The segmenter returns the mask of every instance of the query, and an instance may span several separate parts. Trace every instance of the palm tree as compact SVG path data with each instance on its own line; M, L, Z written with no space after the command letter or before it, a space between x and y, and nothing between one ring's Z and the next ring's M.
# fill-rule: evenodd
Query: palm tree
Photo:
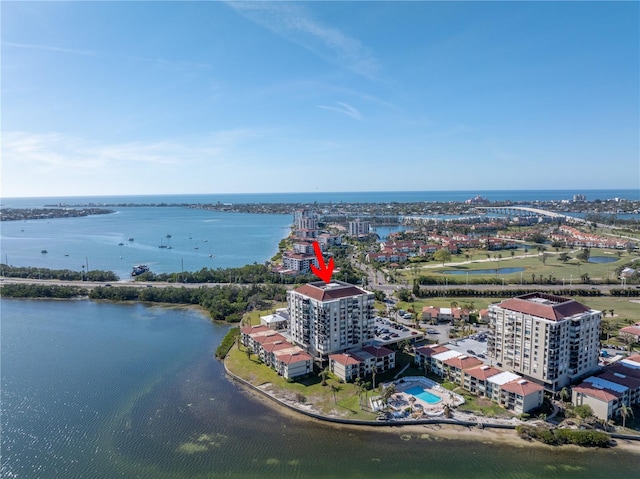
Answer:
M415 403L416 399L414 396L411 396L409 399L411 411L412 414L413 412L413 404Z
M373 389L375 389L376 385L376 379L377 371L377 367L374 365L372 368L372 373Z
M626 427L626 420L629 416L633 417L634 414L632 408L624 404L622 404L619 411L623 422L623 428Z
M571 394L568 388L566 387L564 387L560 392L560 399L565 403L569 402L571 398Z
M613 328L611 324L607 321L603 321L602 323L601 321L601 329L602 333L606 334L606 340L609 341L611 332L613 331Z
M251 354L253 353L253 349L252 346L248 346L246 349L247 359L251 360Z
M332 384L331 387L333 393L334 399L334 403L337 404L337 399L336 392L340 389L339 387Z
M328 367L323 368L319 374L320 377L321 375L322 380L321 384L322 386L326 386L327 385L326 378L329 372Z

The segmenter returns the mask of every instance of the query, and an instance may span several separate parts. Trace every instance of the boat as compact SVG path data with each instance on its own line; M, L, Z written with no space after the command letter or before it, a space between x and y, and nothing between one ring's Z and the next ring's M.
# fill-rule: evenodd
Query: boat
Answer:
M172 236L171 234L168 234L164 237L169 238L173 237Z
M131 271L131 276L137 276L145 273L151 270L149 268L147 265L141 264L139 264L134 266L132 272Z
M122 246L125 244L121 242L117 245Z
M134 240L134 238L133 237L129 237L128 240L128 241L133 242Z
M49 252L45 249L42 249L41 252L43 254L45 254Z

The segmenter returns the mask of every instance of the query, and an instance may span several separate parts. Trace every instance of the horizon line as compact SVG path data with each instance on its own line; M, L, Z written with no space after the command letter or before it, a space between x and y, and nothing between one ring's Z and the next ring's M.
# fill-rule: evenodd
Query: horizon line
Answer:
M566 188L562 189L550 188L530 188L508 189L479 189L469 190L465 189L455 190L444 189L438 190L367 190L335 191L319 191L273 192L247 192L207 193L156 193L134 194L121 193L115 194L104 194L54 195L24 196L4 196L0 195L0 201L7 199L48 198L82 198L105 197L141 197L164 196L216 196L271 195L305 195L316 194L320 195L351 194L402 193L467 193L474 194L492 192L531 192L535 191L546 192L575 192L575 194L581 194L584 192L600 192L604 191L637 192L640 200L640 189L630 188L622 188L611 187L607 188Z

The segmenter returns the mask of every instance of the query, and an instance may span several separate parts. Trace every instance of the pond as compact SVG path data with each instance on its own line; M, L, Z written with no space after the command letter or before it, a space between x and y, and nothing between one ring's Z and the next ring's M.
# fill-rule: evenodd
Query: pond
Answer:
M617 261L618 259L617 257L605 256L595 256L589 258L588 262L593 263L611 263Z
M521 272L525 270L525 268L519 267L513 267L509 268L486 269L474 270L451 270L441 271L441 273L446 274L460 275L469 274L473 274L477 275L479 274L483 275L492 274L509 274L514 273Z

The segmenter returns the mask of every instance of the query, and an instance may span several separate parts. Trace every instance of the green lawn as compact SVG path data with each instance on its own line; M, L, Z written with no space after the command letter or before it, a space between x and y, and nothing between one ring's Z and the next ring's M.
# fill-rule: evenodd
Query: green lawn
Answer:
M241 352L234 346L227 356L227 365L232 372L257 386L270 383L272 388L279 391L279 395L292 398L299 396L304 398L305 403L313 405L316 410L325 414L338 415L354 419L370 420L376 418L375 414L360 410L359 405L358 391L355 385L350 383L345 384L331 378L327 378L327 386L322 386L320 377L314 376L300 381L290 382L280 376L271 368L257 361L254 354L249 360L243 347ZM335 398L332 386L336 388ZM368 391L369 395L378 394Z
M604 282L608 279L613 283L619 282L615 277L615 268L638 258L637 254L631 255L625 251L616 251L592 248L590 257L610 257L616 260L610 263L586 263L578 261L575 257L579 250L560 249L557 253L554 248L547 250L547 257L543 264L541 255L534 249L530 249L526 257L518 258L524 254L522 250L514 251L514 257L511 256L511 251L490 251L476 250L456 255L445 266L436 262L420 263L416 266L407 266L396 271L398 283L406 282L411 285L415 276L430 276L441 279L447 278L449 284L466 284L467 275L461 274L454 275L442 273L448 270L470 271L490 269L497 270L504 268L524 268L524 271L505 274L493 272L489 274L468 274L469 283L492 278L504 279L506 284L519 284L521 280L526 284L531 284L535 278L546 278L550 276L555 279L561 284L564 277L566 286L572 281L574 285L580 283L582 275L588 274L591 279ZM558 258L561 252L567 252L571 259L563 264ZM491 256L489 261L487 255Z

